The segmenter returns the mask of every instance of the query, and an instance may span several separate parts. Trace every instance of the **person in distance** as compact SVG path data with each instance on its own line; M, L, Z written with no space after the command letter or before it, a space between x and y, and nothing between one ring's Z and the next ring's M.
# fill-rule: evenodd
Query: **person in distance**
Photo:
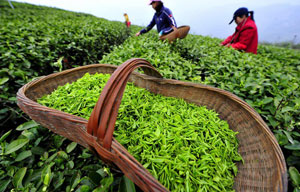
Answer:
M226 38L226 39L220 44L227 47L231 47L238 50L242 50L246 52L257 54L258 38L257 26L256 25L253 16L254 12L252 11L248 11L248 9L244 7L241 7L234 12L233 18L229 24L231 24L234 20L237 25L236 29L234 34Z
M156 11L150 23L147 27L136 33L136 36L146 33L151 30L154 26L155 25L157 26L157 30L160 36L168 34L175 30L176 30L177 26L174 18L170 9L166 8L161 0L150 0L149 5L152 5L152 8Z
M128 13L124 13L125 21L125 23L128 29L130 27L131 23L127 14Z

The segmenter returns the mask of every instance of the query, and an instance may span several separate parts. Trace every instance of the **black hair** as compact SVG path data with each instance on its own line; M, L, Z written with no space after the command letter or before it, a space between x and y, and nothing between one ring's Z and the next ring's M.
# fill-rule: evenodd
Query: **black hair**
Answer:
M159 3L155 10L158 11L160 11L163 6L163 2L159 1L156 1Z
M249 17L249 13L250 15L252 20L254 21L254 11L247 11L249 10L245 7L242 7L238 9L234 12L233 17L233 19L231 20L229 24L230 24L238 17L242 18L244 16Z
M236 19L236 17L240 17L240 18L244 16L245 15L247 17L249 17L249 13L251 18L254 22L254 11L249 11L249 12L241 15L235 16L234 15L234 19Z
M254 21L254 11L249 11L251 19Z

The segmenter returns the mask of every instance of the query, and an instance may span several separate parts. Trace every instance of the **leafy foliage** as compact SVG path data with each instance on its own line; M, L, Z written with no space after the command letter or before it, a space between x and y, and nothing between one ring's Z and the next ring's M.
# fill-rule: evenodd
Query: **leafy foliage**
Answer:
M226 49L218 46L219 40L206 37L189 36L188 38L177 43L175 49L180 50L182 57L191 60L201 66L204 77L201 82L227 90L234 93L248 102L266 121L270 127L278 129L284 129L290 131L299 131L300 121L299 113L300 109L299 97L300 91L299 82L300 74L299 70L300 62L300 52L286 49L264 46L259 47L258 51L258 55L243 53L230 49ZM199 77L194 77L194 80L199 80Z
M196 73L200 68L195 64L185 59L180 56L179 52L173 50L169 43L160 41L158 41L158 37L156 33L150 32L149 34L137 37L132 37L127 39L124 43L120 45L115 47L113 51L108 54L104 56L100 63L108 63L116 65L120 65L125 61L132 58L143 58L147 59L150 63L162 73L165 78L184 80L190 80L194 73Z
M216 86L234 93L248 102L266 121L275 135L283 151L289 167L290 181L290 189L294 186L295 191L299 191L298 182L298 175L300 168L300 154L299 144L300 140L299 105L300 55L299 51L269 46L259 46L258 55L249 54L218 46L221 40L214 38L192 35L188 35L186 39L175 42L171 45L157 40L157 34L151 32L140 37L133 37L123 42L131 33L124 28L124 24L117 22L111 22L85 14L68 12L56 9L13 2L16 9L11 9L6 1L0 1L0 29L1 33L0 40L0 105L1 147L11 145L12 152L1 156L1 160L16 154L23 153L16 159L8 159L14 162L15 169L7 171L6 160L0 169L0 191L13 188L13 186L26 187L23 181L31 167L24 164L23 159L29 158L33 153L26 145L32 145L32 140L27 141L25 137L18 138L20 131L10 130L23 122L22 114L15 104L15 92L25 83L36 77L79 65L95 63L99 60L103 63L119 64L134 56L148 59L167 78L194 81ZM42 155L36 155L32 164L39 164ZM44 175L50 179L49 170L54 170L53 165L50 169L45 167ZM87 186L81 186L82 191L91 189ZM127 179L122 179L121 183L126 184ZM50 143L47 139L54 136L50 134L45 142ZM134 30L138 31L139 27L132 26ZM29 126L32 122L24 125L24 129ZM111 53L113 45L121 45L114 48ZM106 56L102 59L103 54L109 52ZM17 151L14 146L21 147ZM23 178L21 183L17 178ZM17 171L18 175L12 180ZM14 140L20 142L12 144ZM32 150L38 154L36 148ZM108 176L107 183L111 182ZM47 178L43 185L48 183ZM23 142L28 142L22 147ZM35 128L25 129L28 131ZM49 153L48 148L44 149ZM73 164L77 164L75 159ZM78 153L81 154L81 148Z
M15 188L18 191L93 191L116 191L121 183L124 179L121 174L115 172L111 173L109 168L102 164L102 162L86 149L84 149L76 144L58 135L53 134L47 129L40 126L33 121L18 126L17 130L12 130L3 135L0 140L1 147L0 148L1 153L0 158L0 191L8 191ZM9 144L8 140L13 140ZM9 139L8 135L13 138Z
M4 131L9 129L16 125L21 114L15 104L16 100L15 95L17 90L23 85L35 77L49 74L55 71L73 67L75 66L95 63L102 58L103 54L110 51L113 45L121 44L130 34L130 33L122 22L114 22L92 16L87 14L75 13L57 9L13 2L15 9L11 9L7 2L1 1L0 28L1 33L0 40L0 87L1 91L0 96L0 124Z

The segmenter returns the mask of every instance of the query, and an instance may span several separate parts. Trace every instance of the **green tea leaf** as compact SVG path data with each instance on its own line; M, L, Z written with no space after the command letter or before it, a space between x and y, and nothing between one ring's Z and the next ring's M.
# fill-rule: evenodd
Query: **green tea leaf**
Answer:
M66 139L66 138L63 137L59 135L55 135L54 138L54 143L57 148L61 147L61 146Z
M108 191L110 187L114 180L112 176L108 176L110 177L107 177L101 180L101 186L95 189L93 192L104 192Z
M300 137L300 133L296 132L292 132L292 134L298 137Z
M68 157L67 153L64 152L64 151L61 151L57 152L58 157L62 157L64 159L68 159Z
M80 182L80 174L76 174L78 175L74 175L71 182L71 191L73 191L77 186Z
M5 180L0 181L0 192L5 192L8 185L10 184L11 180L9 179Z
M73 169L74 167L74 162L72 161L68 161L67 165L69 169Z
M19 169L16 173L13 178L13 181L12 181L15 188L19 188L23 187L22 182L27 170L27 167L22 167L24 168Z
M29 141L29 139L25 138L27 139L18 139L11 142L5 149L5 153L6 155L14 152L18 150L28 143Z
M262 100L263 104L267 104L272 102L273 100L274 99L270 97L266 97L268 98L265 98Z
M46 174L43 181L44 185L49 185L50 181L50 176L51 172L50 172Z
M45 151L46 150L41 147L37 147L39 146L35 147L32 147L31 150L32 154L39 155L43 155Z
M294 109L291 107L287 106L282 108L282 113L289 112L289 111L293 111Z
M283 131L287 137L290 143L293 144L294 144L294 141L290 133L291 132L288 132L284 130Z
M51 176L51 165L48 165L44 167L41 173L41 179L44 185L48 186L51 181L50 182Z
M294 186L299 187L300 187L300 175L298 170L294 167L290 167L289 170L289 174L291 179Z
M83 186L79 186L81 187L79 188L74 192L90 192L91 190L90 186L86 185L82 185Z
M10 79L6 77L5 78L1 78L0 81L0 85L4 84L5 83Z
M35 127L37 127L39 124L34 121L29 121L27 122L26 122L20 125L15 129L19 131L20 131L29 129Z
M6 139L10 134L12 130L7 131L5 134L2 135L0 139L0 143Z
M285 145L284 148L291 150L300 150L300 144L298 143L299 144Z
M15 160L16 161L21 161L27 158L28 157L32 156L32 152L29 150L25 151L24 151L19 154L18 155Z
M66 152L69 153L71 152L76 148L77 144L76 142L73 142L69 144L66 149Z
M135 192L136 190L135 191L135 186L133 182L125 176L123 176L122 179L121 184L120 182L119 192Z

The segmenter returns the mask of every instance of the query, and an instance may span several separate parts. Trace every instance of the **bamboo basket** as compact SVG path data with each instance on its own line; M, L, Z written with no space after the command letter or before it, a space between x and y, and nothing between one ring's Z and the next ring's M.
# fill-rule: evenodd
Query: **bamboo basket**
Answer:
M176 80L164 79L161 76L146 60L140 59L132 59L127 61L118 67L113 65L105 64L95 64L79 67L45 76L28 83L18 90L17 94L18 106L35 121L48 128L52 131L69 139L97 153L103 161L117 167L129 178L144 191L168 191L165 187L160 184L138 161L134 159L120 143L113 138L114 125L125 86L127 81L133 82L136 86L144 88L151 92L169 97L182 98L188 102L192 103L212 109L218 113L220 118L227 121L231 129L238 132L237 138L239 142L239 152L244 159L244 163L238 162L238 173L235 178L234 189L237 191L270 191L283 192L287 191L287 173L285 161L283 154L274 136L266 124L255 110L248 105L247 103L231 93L220 89L196 83L186 82ZM94 74L97 73L107 73L112 75L102 92L89 120L88 120L56 110L48 108L37 103L36 100L46 94L49 94L58 87L75 81L83 76L86 73ZM133 72L137 67L142 67L144 74Z
M168 34L164 35L161 36L160 39L163 40L167 39L170 43L171 42L178 38L181 39L185 38L188 34L190 29L190 26L181 26L179 27L174 31Z

